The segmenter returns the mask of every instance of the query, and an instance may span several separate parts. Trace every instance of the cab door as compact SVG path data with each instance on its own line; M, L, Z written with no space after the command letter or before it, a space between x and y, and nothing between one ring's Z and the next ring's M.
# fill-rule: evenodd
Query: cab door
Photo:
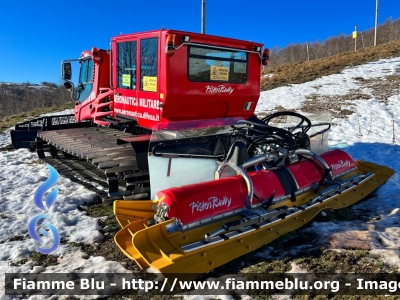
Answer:
M152 32L152 33L135 36L131 35L115 37L112 41L113 81L113 87L115 88L114 103L114 111L116 117L130 118L136 120L139 126L152 129L154 125L158 123L160 119L160 95L159 91L160 79L159 81L160 68L159 64L160 58L160 46L159 42L160 32Z
M151 128L160 121L160 93L159 89L160 81L160 69L159 65L160 59L160 54L159 35L152 34L152 35L141 37L139 43L139 58L138 62L140 67L138 76L138 96L139 100L138 111L138 123L143 127Z
M138 104L137 93L137 72L138 74L137 66L138 46L137 39L129 36L129 39L123 39L113 40L112 44L113 58L113 86L115 87L114 106L114 111L117 117L120 116L135 119L137 119L137 108Z

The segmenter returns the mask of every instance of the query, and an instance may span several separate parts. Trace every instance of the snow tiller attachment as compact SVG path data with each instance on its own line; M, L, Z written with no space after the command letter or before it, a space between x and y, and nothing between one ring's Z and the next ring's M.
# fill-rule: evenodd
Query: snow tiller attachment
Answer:
M210 120L203 124L198 120L196 125L186 122L164 125L153 131L149 145L148 158L151 186L152 201L114 201L114 212L122 228L115 236L116 243L127 256L137 262L141 268L151 267L163 274L172 274L185 280L215 268L267 244L285 234L303 226L324 209L340 209L351 205L361 200L388 180L395 172L390 168L361 161L354 161L350 155L339 149L327 151L327 131L329 124L312 125L308 119L295 113L284 112L275 114L260 120ZM285 129L271 126L272 122L283 117L294 117L301 120Z

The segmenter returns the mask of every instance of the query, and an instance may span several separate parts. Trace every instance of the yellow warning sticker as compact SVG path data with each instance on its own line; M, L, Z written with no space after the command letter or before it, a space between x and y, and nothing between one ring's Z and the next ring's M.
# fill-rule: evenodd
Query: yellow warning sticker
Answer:
M127 74L123 74L122 77L122 85L125 86L130 87L131 79L131 75Z
M228 81L229 79L229 69L228 67L216 66L212 66L210 70L210 80L219 80Z
M353 39L357 38L357 31L353 31L352 35Z
M143 90L146 91L157 92L157 77L149 76L143 76Z

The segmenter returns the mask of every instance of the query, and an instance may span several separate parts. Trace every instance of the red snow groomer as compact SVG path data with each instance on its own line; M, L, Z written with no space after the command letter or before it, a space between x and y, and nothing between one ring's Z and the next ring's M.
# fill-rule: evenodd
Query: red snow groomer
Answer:
M210 270L258 248L287 233L304 225L323 209L347 207L362 199L386 181L394 172L390 168L352 159L349 154L341 150L328 151L327 136L330 124L314 124L305 116L292 112L279 112L262 118L254 115L260 92L260 78L262 66L268 64L270 51L258 43L208 35L172 30L157 30L142 33L122 35L111 38L111 50L94 49L82 53L78 61L81 65L76 88L72 83L72 60L62 62L62 73L66 88L71 89L74 103L74 115L45 117L18 124L11 134L14 147L35 149L41 159L51 164L63 175L81 183L98 193L107 202L114 201L114 212L122 228L115 236L115 241L122 251L142 268L152 267L163 274L172 273L186 279Z

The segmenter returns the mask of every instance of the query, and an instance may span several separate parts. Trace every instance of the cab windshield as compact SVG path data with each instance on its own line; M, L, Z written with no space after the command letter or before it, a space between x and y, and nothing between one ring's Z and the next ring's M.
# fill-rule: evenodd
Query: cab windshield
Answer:
M81 66L80 69L80 73L78 83L76 99L81 103L86 100L89 96L92 90L93 82L93 74L94 64L91 58L85 59L80 61Z

